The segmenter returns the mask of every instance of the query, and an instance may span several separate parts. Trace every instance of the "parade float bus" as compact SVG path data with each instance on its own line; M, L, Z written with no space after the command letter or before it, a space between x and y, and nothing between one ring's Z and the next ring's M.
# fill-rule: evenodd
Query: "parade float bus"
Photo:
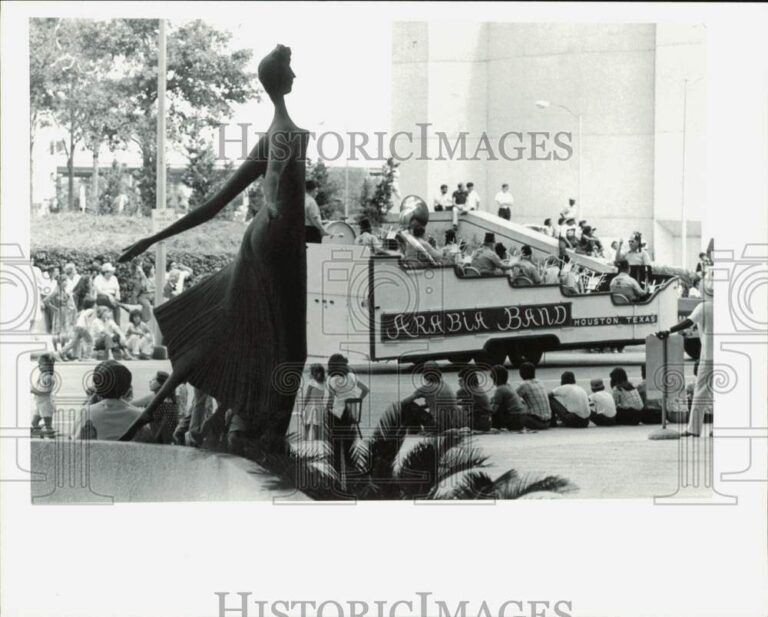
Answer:
M516 367L525 359L537 364L545 351L554 350L617 347L643 343L646 337L679 320L678 278L674 277L654 281L652 294L644 301L632 302L607 290L616 269L593 257L575 254L572 261L593 272L598 282L589 293L577 294L557 284L514 287L508 275L473 277L460 265L413 265L397 254L371 255L367 249L354 244L355 231L344 222L331 223L335 237L330 243L308 244L308 350L311 361L341 352L349 355L351 360L417 362L428 359L445 359L455 362L475 361L496 364L508 360ZM486 213L468 213L459 222L459 235L466 238L468 230L461 227L470 223L483 233L490 228L504 244L529 243L538 259L558 253L552 239L525 228Z

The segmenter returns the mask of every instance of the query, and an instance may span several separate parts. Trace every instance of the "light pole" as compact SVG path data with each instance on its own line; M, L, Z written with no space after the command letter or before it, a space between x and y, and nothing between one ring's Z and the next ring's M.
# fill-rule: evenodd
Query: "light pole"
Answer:
M682 140L682 156L681 199L681 243L682 257L681 262L684 269L687 267L687 217L686 194L686 166L687 160L686 156L687 126L687 95L689 85L699 82L704 77L700 77L693 80L685 79L684 84L683 111Z
M577 210L579 219L584 218L582 195L582 169L583 165L582 146L583 142L582 135L582 114L574 112L566 106L561 104L553 103L547 100L537 100L535 103L539 109L546 109L550 107L557 107L564 110L577 120L578 126L578 165L577 169L578 177L578 195Z
M157 124L156 190L156 212L161 213L166 207L166 155L165 151L166 139L166 119L165 115L166 101L167 58L166 51L166 24L164 19L160 19L158 37L158 101ZM156 248L155 271L155 307L159 306L164 300L164 288L166 272L166 248L165 241L160 241ZM156 343L161 344L161 334L156 320L154 324ZM155 215L159 223L161 214Z

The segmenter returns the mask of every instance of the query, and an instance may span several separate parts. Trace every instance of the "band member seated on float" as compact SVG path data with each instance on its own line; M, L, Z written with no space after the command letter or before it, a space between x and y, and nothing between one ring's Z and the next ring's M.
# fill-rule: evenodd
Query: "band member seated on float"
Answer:
M425 237L426 228L420 224L416 224L413 228L411 235L404 232L401 235L405 238L404 259L407 261L423 264L438 265L441 261L442 256L441 252L432 246Z
M630 276L629 271L629 265L626 260L622 260L617 265L619 272L610 282L610 292L613 294L622 295L632 302L644 300L649 296L635 279Z
M472 258L471 267L475 268L483 275L502 275L507 270L511 269L513 266L502 262L495 250L495 234L491 232L486 232L484 239L483 246L479 248Z
M370 254L378 254L382 249L382 241L372 233L372 229L370 221L366 218L364 218L359 221L360 233L354 240L355 245L368 247Z
M513 271L512 282L522 283L523 282L537 285L541 283L542 279L538 267L532 262L532 251L531 247L527 245L523 245L521 249L521 255L517 263L513 267Z

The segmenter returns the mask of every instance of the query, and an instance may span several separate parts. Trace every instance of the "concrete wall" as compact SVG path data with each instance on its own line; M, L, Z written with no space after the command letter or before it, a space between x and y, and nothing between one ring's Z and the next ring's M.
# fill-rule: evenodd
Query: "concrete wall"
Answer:
M669 144L657 145L657 122L664 124L665 135L674 130L675 98L659 80L660 71L670 81L672 67L681 67L680 56L688 56L692 66L703 53L702 43L688 30L663 27L659 33L655 24L537 24L428 22L393 25L392 131L419 132L418 123L430 122L429 160L410 160L401 164L401 192L419 194L430 202L442 182L453 190L458 181L474 181L483 201L483 209L494 212L493 196L506 181L516 201L513 216L522 223L541 223L545 217L555 217L570 197L578 197L578 120L562 108L539 109L534 102L543 99L566 106L583 121L582 216L598 227L604 238L625 237L635 229L642 232L653 248L655 233L663 236L656 259L679 262L665 228L654 223L660 214L669 219L674 211L674 175L668 160L676 155ZM498 152L499 137L508 132L572 132L574 154L567 160L530 160L530 142L522 161L506 161ZM443 131L454 141L461 131L468 131L467 148L470 157L483 131L495 147L496 161L483 154L480 161L437 160L436 131ZM690 158L689 170L700 164ZM655 204L660 198L664 204L660 211ZM662 186L657 187L656 176L660 175ZM657 99L658 88L666 89Z

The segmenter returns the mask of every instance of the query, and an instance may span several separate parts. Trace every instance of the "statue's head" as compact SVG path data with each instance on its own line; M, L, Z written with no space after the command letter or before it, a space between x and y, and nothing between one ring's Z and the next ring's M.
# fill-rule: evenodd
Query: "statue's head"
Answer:
M291 52L290 48L282 45L277 45L275 49L262 59L258 67L258 77L266 91L271 97L278 97L290 93L295 75L291 69L290 64Z

